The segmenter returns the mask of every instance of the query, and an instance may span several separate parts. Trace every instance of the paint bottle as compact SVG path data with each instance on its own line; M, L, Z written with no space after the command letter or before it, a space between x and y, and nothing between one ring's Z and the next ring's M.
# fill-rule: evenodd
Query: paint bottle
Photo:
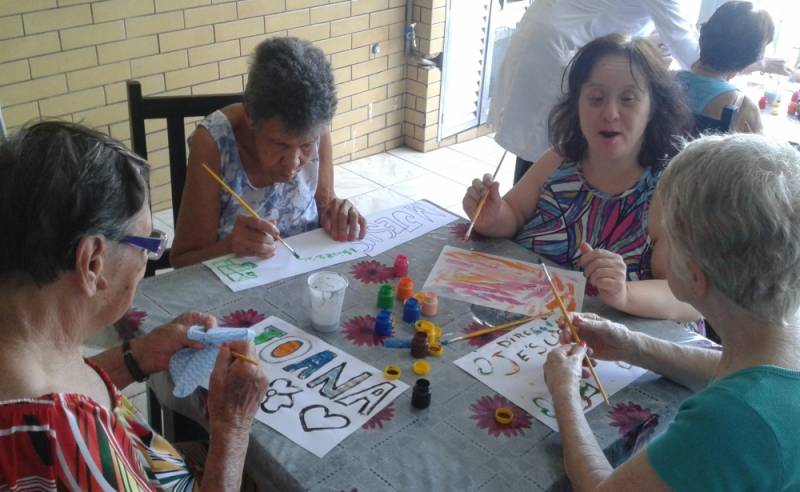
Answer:
M425 292L421 311L423 315L431 317L436 315L438 310L438 295L434 292Z
M412 297L406 300L403 311L403 321L409 323L414 323L420 319L420 304L418 300Z
M416 381L416 382L413 388L411 402L413 407L419 409L424 409L429 407L431 400L430 383L427 379L421 378Z
M427 333L423 332L416 332L412 340L411 345L411 355L416 358L425 358L428 354L428 337Z
M394 290L390 284L383 284L379 289L377 303L377 307L380 309L392 309L394 302Z
M394 277L407 277L409 270L409 264L407 256L403 255L399 255L395 258L394 265Z
M398 283L396 296L399 301L404 302L413 295L413 280L408 277L402 277Z
M375 325L375 336L388 337L392 335L392 312L389 310L383 309L379 311L379 312L376 318Z

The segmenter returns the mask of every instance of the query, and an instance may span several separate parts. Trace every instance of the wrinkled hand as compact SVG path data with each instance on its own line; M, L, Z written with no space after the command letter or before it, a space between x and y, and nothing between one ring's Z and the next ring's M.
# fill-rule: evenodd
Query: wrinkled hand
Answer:
M274 238L280 236L280 232L275 223L248 215L238 215L232 231L227 239L229 242L232 252L237 256L253 256L265 259L274 256L276 247Z
M230 343L220 349L214 368L210 376L208 400L209 423L213 434L217 432L228 433L238 431L248 434L254 416L266 393L268 382L267 376L263 368L231 356L231 351L235 351L258 361L254 343L242 340Z
M577 396L581 378L585 377L583 363L587 350L586 346L581 344L572 344L558 346L549 352L544 367L544 379L552 396L555 400L562 396Z
M495 221L500 212L502 203L502 198L499 193L499 181L493 181L491 174L485 174L482 180L474 179L471 186L468 189L462 201L462 205L465 212L471 220L475 217L479 203L484 195L488 193L485 203L475 224L477 229L489 226Z
M580 249L582 255L579 262L588 281L597 288L601 299L604 303L612 307L623 310L628 298L627 266L622 256L604 249L595 250L586 243L582 243Z
M367 231L367 220L359 213L354 205L350 201L345 199L333 198L328 203L323 210L320 211L320 219L321 227L334 239L338 241L352 241L356 239L363 239Z
M207 329L216 326L216 320L212 315L194 311L190 311L180 315L172 321L154 329L148 333L131 341L131 347L134 357L143 371L147 374L153 374L167 369L171 357L179 350L187 347L197 349L203 349L205 344L187 339L187 334L190 327L196 325L203 326Z
M631 344L631 333L626 326L608 320L592 313L572 313L572 322L580 339L587 344L590 356L604 360L626 360ZM569 344L573 342L572 336L568 327L564 327L560 332L560 340L562 344Z

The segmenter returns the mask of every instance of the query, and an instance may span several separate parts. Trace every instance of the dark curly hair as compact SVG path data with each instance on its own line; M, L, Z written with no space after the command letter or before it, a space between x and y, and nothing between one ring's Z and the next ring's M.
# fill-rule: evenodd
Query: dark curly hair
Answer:
M763 57L765 47L773 40L775 29L774 24L769 14L763 10L756 9L750 1L729 1L718 8L701 28L699 41L700 51L700 63L704 66L720 72L740 71Z
M288 130L301 134L319 131L330 122L336 110L337 102L335 83L330 65L322 50L301 39L288 37L279 37L265 40L258 45L253 56L247 84L244 93L244 103L253 124L257 126L274 117L279 117Z
M0 146L0 219L0 280L13 278L43 285L55 280L61 272L74 270L76 249L81 239L89 235L102 235L111 240L119 240L127 234L134 218L142 209L147 199L149 165L114 139L77 124L53 121L45 121L21 128Z
M579 101L582 86L588 81L595 65L605 56L620 55L629 59L632 75L635 66L642 73L651 101L651 116L645 131L642 147L638 156L638 162L643 167L666 164L666 160L677 152L676 136L685 134L691 121L690 114L680 87L669 73L658 52L646 39L640 38L631 39L621 34L611 34L596 39L582 47L569 63L562 78L562 89L567 82L566 92L550 112L548 123L548 128L551 145L568 160L579 161L583 159L587 150L587 142L581 131L579 117Z

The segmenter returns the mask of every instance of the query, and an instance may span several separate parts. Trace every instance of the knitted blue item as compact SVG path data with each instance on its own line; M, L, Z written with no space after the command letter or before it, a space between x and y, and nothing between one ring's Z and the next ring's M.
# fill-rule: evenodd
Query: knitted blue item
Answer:
M206 344L206 348L199 350L188 348L181 349L172 356L169 363L169 371L175 385L173 392L175 396L180 398L188 396L199 386L208 387L210 375L213 369L221 345L230 342L240 340L252 340L255 336L255 332L246 328L214 328L206 330L199 326L192 326L186 335L189 339Z

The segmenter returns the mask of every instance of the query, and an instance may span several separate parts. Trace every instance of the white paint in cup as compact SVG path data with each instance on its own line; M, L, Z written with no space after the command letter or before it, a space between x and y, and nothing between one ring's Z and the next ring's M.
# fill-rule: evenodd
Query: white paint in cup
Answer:
M311 321L314 328L321 332L333 332L339 327L341 314L347 286L349 282L345 277L338 273L329 271L320 271L310 274L307 280L309 291L311 310Z

